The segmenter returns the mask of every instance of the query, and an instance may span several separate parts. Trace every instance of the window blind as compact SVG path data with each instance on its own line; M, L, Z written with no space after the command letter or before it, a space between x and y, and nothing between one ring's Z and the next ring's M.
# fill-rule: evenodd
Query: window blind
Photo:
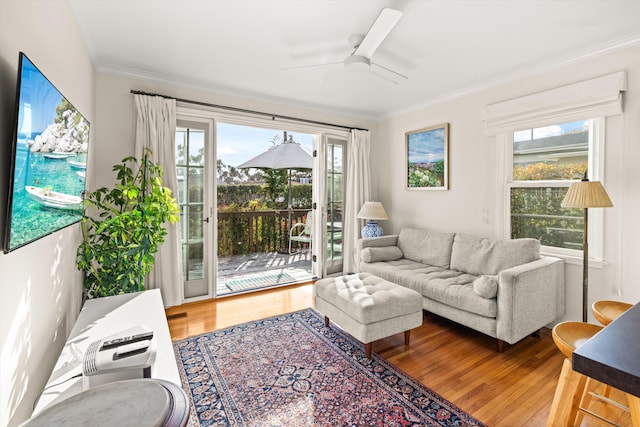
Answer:
M483 121L486 135L490 136L523 129L544 126L551 123L567 122L586 118L605 117L623 113L623 93L627 88L626 71L619 71L614 73L568 85L488 105L483 108Z

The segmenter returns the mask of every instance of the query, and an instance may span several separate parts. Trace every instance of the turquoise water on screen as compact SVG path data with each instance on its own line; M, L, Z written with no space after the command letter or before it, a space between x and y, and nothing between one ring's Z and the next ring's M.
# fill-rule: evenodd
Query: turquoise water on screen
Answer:
M12 203L10 242L10 249L14 249L40 237L79 221L82 217L82 209L57 209L44 206L32 199L25 189L26 186L32 186L48 188L53 191L82 197L85 186L84 180L76 173L83 170L73 166L65 159L50 159L45 157L44 153L33 153L26 147L26 139L19 139L17 146ZM69 161L86 163L86 153L79 153L74 156L68 157Z

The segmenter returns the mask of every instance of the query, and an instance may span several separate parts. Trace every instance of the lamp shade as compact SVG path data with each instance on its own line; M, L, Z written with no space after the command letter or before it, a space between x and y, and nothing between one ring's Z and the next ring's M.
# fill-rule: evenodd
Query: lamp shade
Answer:
M387 214L381 202L366 201L358 213L356 217L360 219L379 220L387 220L388 218Z
M367 219L368 221L362 230L362 238L371 238L383 236L383 229L375 223L378 220L387 220L388 218L387 214L381 202L368 201L364 203L357 215L357 218L362 219Z
M599 181L592 181L582 180L582 181L572 183L561 205L564 208L597 208L614 207L605 189Z

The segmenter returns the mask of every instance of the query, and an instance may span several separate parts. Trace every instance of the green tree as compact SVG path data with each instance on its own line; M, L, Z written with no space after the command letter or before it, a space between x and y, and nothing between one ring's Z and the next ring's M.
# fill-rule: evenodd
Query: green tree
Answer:
M274 207L277 205L277 200L284 192L286 185L288 181L287 170L275 169L267 169L264 174L264 180L266 185L266 189L267 197L271 202L271 206Z
M587 168L586 163L580 161L580 163L561 165L550 163L538 163L521 166L514 166L513 173L513 179L517 181L544 180L570 180L582 177Z
M445 172L444 160L439 160L434 164L433 169L433 173L442 181L440 182L444 182L444 170Z
M264 172L264 178L267 188L266 190L268 199L270 199L273 208L277 205L277 200L284 192L288 179L288 171L284 169L266 169ZM273 149L277 144L280 138L280 134L276 134L270 141L271 145L270 149Z

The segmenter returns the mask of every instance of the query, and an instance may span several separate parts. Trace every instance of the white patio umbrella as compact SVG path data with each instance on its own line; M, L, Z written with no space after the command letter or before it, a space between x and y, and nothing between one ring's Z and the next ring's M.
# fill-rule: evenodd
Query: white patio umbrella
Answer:
M272 147L265 152L239 165L238 168L282 169L288 169L288 189L289 195L288 202L288 227L290 227L292 211L291 198L291 190L292 186L291 177L291 169L313 169L313 158L310 152L298 143L294 141L291 134L287 140L285 132L285 141Z
M288 140L274 146L265 152L239 165L238 168L255 168L278 169L313 169L313 159L311 154L303 147L298 143L294 141L292 136L290 135Z

